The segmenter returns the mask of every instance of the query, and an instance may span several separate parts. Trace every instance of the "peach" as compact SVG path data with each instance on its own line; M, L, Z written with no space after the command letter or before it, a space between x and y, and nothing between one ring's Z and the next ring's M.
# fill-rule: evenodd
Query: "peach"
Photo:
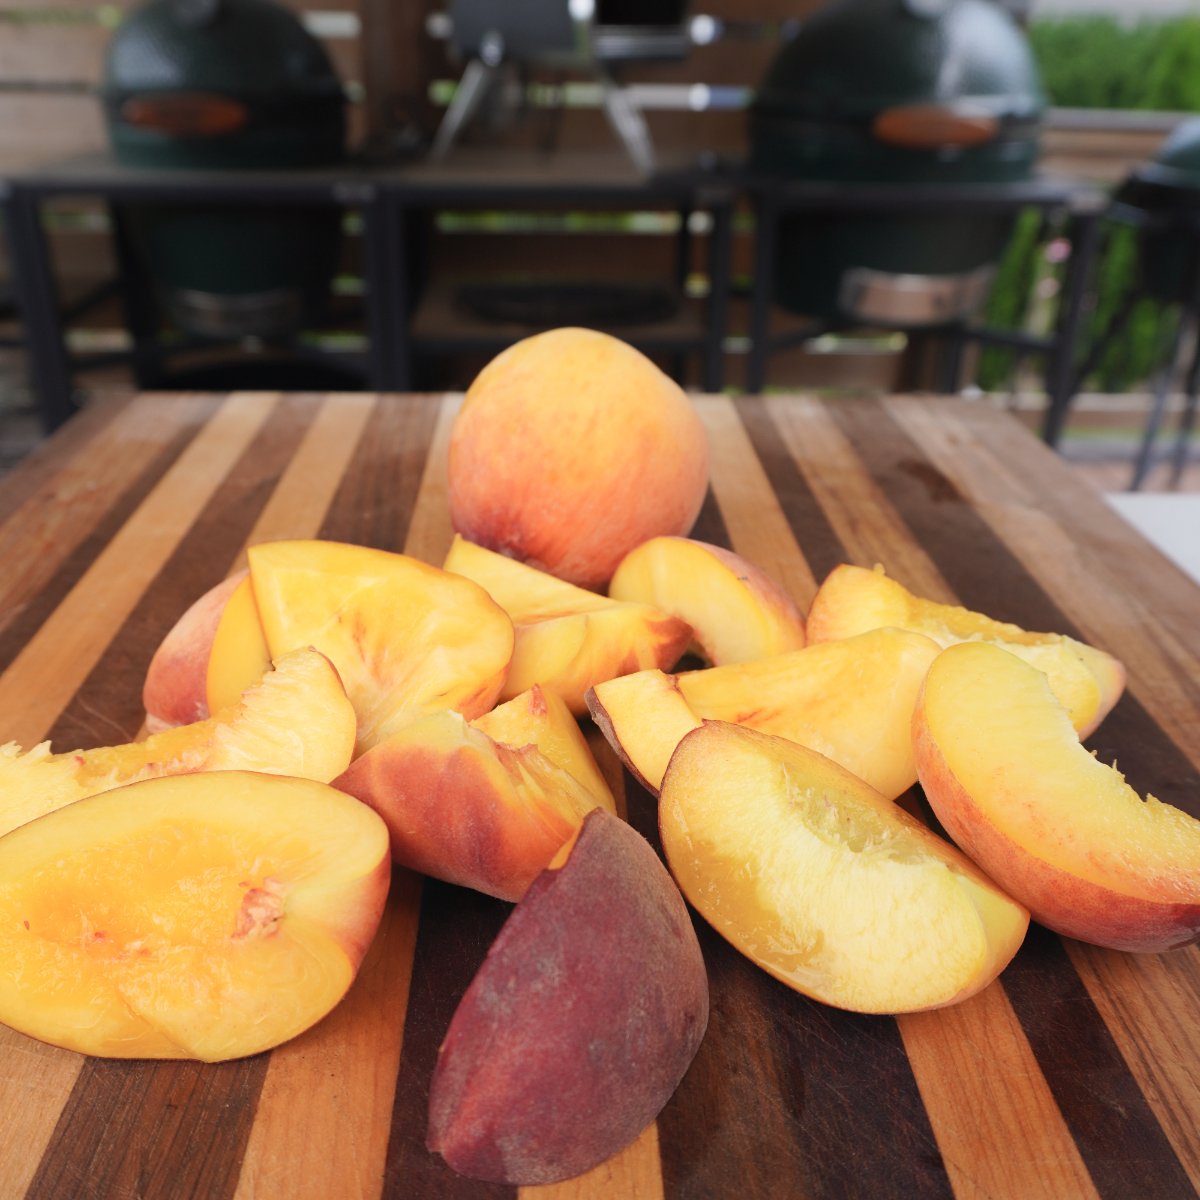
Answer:
M453 527L468 539L577 584L595 587L605 585L626 553L654 535L688 533L700 512L708 484L708 449L705 431L685 393L644 355L618 338L588 329L560 328L529 337L510 346L485 366L470 386L452 428L448 460L449 503Z
M500 693L513 649L513 623L479 585L405 555L331 541L303 540L261 543L248 549L250 571L258 613L272 657L309 644L328 656L340 674L359 720L358 753L366 750L418 718L441 709L454 709L469 719L490 710Z
M682 739L666 771L659 804L660 828L669 866L685 897L724 938L764 970L799 992L832 1006L867 1013L901 1013L945 1006L969 998L996 978L1018 950L1028 927L1029 913L995 886L966 856L838 764L801 745L729 723L708 722Z
M693 650L714 666L765 658L804 647L806 625L793 600L774 579L735 552L691 538L660 536L641 544L622 559L608 587L610 597L649 604L686 621L694 630Z
M332 1009L349 988L381 917L390 879L386 829L373 811L323 783L236 771L156 778L91 796L23 826L0 839L0 1021L41 1041L90 1055L126 1058L188 1058L217 1061L259 1053L302 1033Z
M562 698L576 715L586 714L585 692L595 683L642 669L672 667L684 653L693 633L685 622L642 603L622 603L574 585L456 536L442 568L481 585L509 616L515 627L515 644L500 698L508 700L536 685Z
M882 626L894 626L925 634L944 648L959 642L984 640L1000 645L1046 673L1057 696L1068 708L1073 723L1084 738L1094 730L1121 697L1125 682L1124 666L1109 653L1061 634L1031 632L959 606L940 603L916 597L877 566L872 570L843 563L834 569L819 588L808 613L808 638L813 642L841 638Z
M244 571L223 580L194 601L170 629L152 656L143 685L143 703L147 716L146 726L151 732L201 720L211 715L205 686L210 650L217 627L230 596L246 576Z
M264 676L270 666L271 656L259 616L253 588L248 572L244 572L226 600L212 637L206 666L205 683L208 711L213 714L235 701L248 688Z
M1117 950L1158 952L1200 941L1200 821L1148 795L1144 801L1115 768L1101 763L1083 747L1063 705L1055 697L1044 675L1014 655L987 643L966 643L946 649L931 667L914 715L914 736L920 779L928 800L950 837L1006 890L1029 908L1035 920L1061 934Z
M520 1186L557 1182L583 1173L620 1151L654 1121L676 1089L700 1045L708 1019L708 982L697 939L681 896L653 849L637 832L609 812L593 810L559 864L539 875L507 920L455 1011L442 1045L431 1083L427 1145L462 1175Z
M140 742L53 754L47 741L25 752L12 742L0 747L0 834L84 797L142 779L195 772L239 769L305 777L327 783L348 766L355 743L356 719L336 671L323 655L305 648L284 656L257 686L247 691L239 703L206 720L164 729Z
M913 785L917 778L911 743L911 714L922 679L939 648L925 636L897 629L877 629L842 641L822 643L766 659L682 673L672 677L649 671L599 684L588 695L590 712L611 745L644 784L656 792L678 739L705 720L729 721L796 741L831 758L892 800Z
M599 805L615 813L614 797L600 779L601 793L594 790L599 772L571 714L559 700L551 718L552 697L542 696L539 704L547 716L535 715L540 701L522 700L515 713L493 720L491 727L516 740L507 745L449 710L427 715L398 731L357 758L333 784L378 810L389 828L393 861L419 872L511 901L519 899L564 843L574 835L587 813ZM582 747L572 741L565 725L570 724ZM584 763L585 780L571 773ZM526 723L519 716L522 708L534 718Z

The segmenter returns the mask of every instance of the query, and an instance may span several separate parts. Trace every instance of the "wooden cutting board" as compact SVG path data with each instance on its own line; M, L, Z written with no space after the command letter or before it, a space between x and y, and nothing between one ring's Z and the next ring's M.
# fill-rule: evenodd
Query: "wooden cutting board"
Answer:
M1200 1185L1200 950L1136 957L1065 941L1036 927L998 984L955 1008L896 1019L845 1014L800 997L752 966L697 919L713 995L710 1028L691 1070L655 1125L625 1151L581 1180L525 1193L556 1198L980 1197L989 1200L1191 1198ZM441 560L450 538L443 460L455 396L158 395L89 408L0 486L0 738L70 748L132 739L141 727L140 681L156 644L188 603L238 565L247 542L319 535ZM1129 691L1090 743L1139 789L1200 814L1200 592L1019 425L986 405L911 397L826 401L795 397L696 400L712 437L712 487L695 535L738 550L784 582L802 606L837 562L880 563L914 591L1094 642L1123 658L1129 670ZM397 871L384 923L351 995L318 1027L272 1053L220 1065L101 1061L54 1049L0 1027L0 1197L193 1197L268 1200L511 1196L516 1190L462 1180L423 1149L427 1088L436 1051L456 1003L510 907L484 897ZM593 744L632 824L655 842L654 806L593 735Z

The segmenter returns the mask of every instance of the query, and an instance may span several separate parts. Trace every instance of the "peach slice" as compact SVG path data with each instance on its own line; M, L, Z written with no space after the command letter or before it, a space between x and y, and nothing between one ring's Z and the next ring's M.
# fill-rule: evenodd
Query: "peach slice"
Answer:
M205 687L208 711L214 714L235 700L248 688L261 679L270 667L271 655L259 616L252 583L247 572L240 574L239 581L227 597L212 637L205 673Z
M223 612L230 597L246 577L246 572L240 572L223 580L203 594L189 606L168 632L152 656L143 685L143 703L147 716L147 729L152 732L201 720L211 715L206 689L206 677L211 646Z
M389 828L393 861L424 874L509 900L518 900L563 844L575 834L587 813L599 805L615 813L614 799L601 778L599 794L592 774L600 775L575 721L560 700L553 719L548 708L557 698L541 697L547 715L535 732L514 712L492 720L490 727L517 741L508 745L449 710L425 716L394 734L356 759L333 784L378 810ZM573 774L584 754L590 767L586 781ZM583 748L571 742L564 722L570 725ZM531 711L531 701L521 698L525 712Z
M646 786L657 792L668 761L680 738L705 719L731 722L796 741L830 757L892 800L911 787L917 778L911 743L911 713L925 672L939 651L936 644L924 635L896 629L878 629L840 641L817 644L771 658L667 676L649 671L596 685L587 698L594 719L620 757Z
M682 537L659 536L640 545L623 559L609 584L609 595L619 600L646 603L686 621L695 631L692 649L714 666L766 658L805 646L805 620L790 597L774 579L736 553L707 543Z
M214 1062L258 1053L300 1034L332 1009L348 989L381 918L390 878L386 829L373 811L323 783L236 771L157 778L92 796L23 826L0 839L0 1022L45 1042L91 1055L128 1058L190 1058Z
M1062 934L1116 950L1158 952L1200 941L1200 821L1148 795L1144 801L1116 769L1100 762L1081 745L1067 713L1040 672L995 645L971 643L947 648L930 669L914 718L914 738L921 782L929 802L951 838L1008 892L1029 907L1036 921Z
M693 633L685 622L642 603L624 603L578 587L456 536L443 565L445 570L475 581L507 612L515 627L515 645L501 697L508 700L536 684L562 698L578 716L586 712L585 692L595 683L642 669L672 667L684 653Z
M644 838L617 817L598 809L590 814L560 864L540 874L510 916L460 1002L445 1036L431 1083L427 1144L456 1171L474 1178L523 1186L557 1182L589 1170L622 1149L658 1116L684 1076L703 1038L708 1018L708 984L698 942L683 900L661 861Z
M195 772L238 769L304 777L327 783L348 766L355 743L356 717L336 672L325 656L307 648L284 656L257 686L247 691L239 703L204 721L165 729L140 742L53 754L47 741L25 752L13 742L0 747L0 834L82 798L142 779Z
M479 585L404 555L343 543L301 540L266 543L250 547L248 554L257 610L273 657L309 644L328 656L340 673L359 720L358 752L377 744L407 724L431 712L451 708L469 719L489 710L498 698L513 649L513 628L507 616Z
M759 966L795 990L829 1005L860 1012L897 1013L941 1007L966 999L992 982L1014 956L1028 930L1029 912L998 889L966 856L849 772L804 746L729 723L708 722L682 739L665 775L659 806L660 828L668 863L685 897L723 937Z
M877 566L872 570L843 563L834 569L819 588L808 613L808 638L813 642L842 638L882 626L894 626L925 634L944 648L962 641L984 641L997 643L1047 674L1054 692L1069 710L1073 724L1083 737L1088 736L1111 710L1125 689L1124 665L1104 651L1061 634L1028 632L1016 625L999 621L962 607L930 601L914 595Z
M472 382L452 428L448 456L448 497L453 527L471 540L577 584L603 587L626 552L652 535L688 533L699 514L708 483L708 444L703 424L684 391L638 350L610 334L566 327L524 338L495 357Z
M534 746L547 758L565 770L591 793L602 807L616 811L613 795L574 716L562 699L536 685L474 720L470 723L496 742L515 749L530 745Z

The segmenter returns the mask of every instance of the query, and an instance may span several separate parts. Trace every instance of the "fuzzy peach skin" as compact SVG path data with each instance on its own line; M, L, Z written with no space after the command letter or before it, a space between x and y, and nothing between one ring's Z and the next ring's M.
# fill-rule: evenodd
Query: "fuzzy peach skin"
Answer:
M758 965L794 989L830 1005L861 1012L896 1013L940 1007L962 1001L992 982L1013 957L1028 930L1029 912L1008 897L957 849L837 764L800 745L728 723L708 722L682 739L665 774L659 805L660 827L668 864L684 895L723 937Z
M574 835L587 813L599 804L616 811L610 791L601 798L531 741L515 746L500 743L450 710L423 717L362 754L333 784L379 811L388 827L394 862L424 874L508 900L518 900L563 844Z
M332 1010L348 989L379 924L391 878L386 829L372 810L323 783L253 772L225 771L148 779L80 800L0 837L0 1022L42 1041L90 1055L123 1058L185 1058L218 1061L259 1053L300 1034Z
M686 1072L706 1032L709 1004L706 971L692 923L679 892L653 849L639 834L614 815L598 809L589 815L560 864L540 874L508 919L459 1004L441 1046L430 1089L427 1145L459 1173L478 1179L521 1186L560 1182L594 1168L634 1140L660 1114Z
M469 387L451 433L448 462L449 503L453 527L470 540L582 586L599 587L607 582L626 553L653 535L689 533L699 513L708 484L708 448L705 430L685 393L643 354L619 339L590 329L560 328L520 340L488 363Z
M919 634L897 629L876 629L852 638L819 644L765 659L667 676L653 672L638 673L597 685L587 694L592 717L620 757L651 790L656 792L678 739L705 720L729 721L799 742L833 759L893 800L917 781L911 741L911 713L925 672L939 651L935 643Z
M230 596L246 576L244 571L227 578L208 590L188 607L168 632L152 656L143 685L143 704L147 714L146 725L150 732L202 720L210 715L206 686L209 655L218 624Z
M248 548L250 572L258 613L271 654L276 657L300 646L312 646L328 656L340 674L359 721L357 752L361 753L427 713L453 708L469 719L489 710L499 697L513 651L514 634L511 620L478 584L408 556L356 545L320 540L265 542Z
M1066 712L1040 672L1007 651L985 643L964 643L945 650L931 666L914 715L914 743L922 789L950 837L1009 893L1028 907L1036 921L1066 936L1119 950L1159 952L1200 940L1200 821L1149 795L1143 800L1116 769L1100 762L1082 746Z
M688 622L695 634L692 649L714 666L765 658L805 646L804 618L784 589L764 571L732 551L694 539L662 536L648 540L624 557L608 586L609 595L615 599L648 604Z
M585 697L588 688L601 681L645 669L673 667L683 655L692 637L691 627L682 620L643 603L618 601L582 588L470 542L456 534L442 569L476 582L497 602L513 622L516 640L500 697L505 701L523 693L535 685L562 698L576 716L587 713Z
M1002 646L1047 674L1056 695L1068 709L1073 723L1084 739L1093 732L1121 696L1126 682L1123 664L1107 652L1061 634L1032 632L959 606L934 602L915 595L889 577L878 564L873 570L842 563L828 575L812 601L806 622L810 643L838 639L883 626L906 628L930 637L944 648L962 641L984 640Z
M162 730L139 742L52 754L49 741L24 751L14 743L0 745L0 834L84 797L147 778L204 771L247 770L329 781L347 768L355 745L356 717L336 671L324 656L308 648L289 653L235 704L204 720Z

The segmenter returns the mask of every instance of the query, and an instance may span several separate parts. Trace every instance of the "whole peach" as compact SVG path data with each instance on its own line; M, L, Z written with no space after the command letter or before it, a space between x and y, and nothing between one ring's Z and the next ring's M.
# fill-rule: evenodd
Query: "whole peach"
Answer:
M597 587L607 582L626 553L653 536L690 532L702 505L708 482L708 446L703 426L683 390L634 347L611 335L580 328L559 328L516 342L485 366L469 388L451 434L448 463L450 512L454 528L468 539L582 586Z

